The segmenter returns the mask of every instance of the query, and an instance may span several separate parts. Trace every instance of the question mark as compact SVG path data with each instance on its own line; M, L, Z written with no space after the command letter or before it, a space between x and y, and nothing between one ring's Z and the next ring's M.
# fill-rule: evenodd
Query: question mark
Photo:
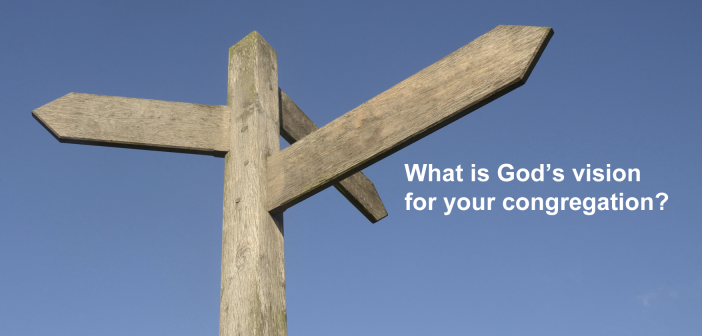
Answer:
M664 198L660 203L660 210L664 210L664 208L663 206L666 201L667 203L668 197L669 196L665 193L661 192L656 195L656 198L659 198L661 195L665 197Z

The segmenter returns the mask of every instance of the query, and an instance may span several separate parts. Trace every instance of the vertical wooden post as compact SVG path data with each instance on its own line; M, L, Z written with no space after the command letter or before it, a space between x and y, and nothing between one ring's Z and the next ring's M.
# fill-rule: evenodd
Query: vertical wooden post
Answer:
M284 265L283 214L271 216L266 208L267 194L267 157L279 150L279 105L277 67L277 54L257 32L253 32L231 48L229 54L228 106L230 110L230 148L225 158L221 295L220 318L220 336L269 335L282 336L287 334Z

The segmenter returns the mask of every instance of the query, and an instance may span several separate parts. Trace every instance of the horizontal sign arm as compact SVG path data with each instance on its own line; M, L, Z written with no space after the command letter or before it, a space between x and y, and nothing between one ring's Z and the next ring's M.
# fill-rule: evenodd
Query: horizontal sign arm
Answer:
M228 133L229 117L225 106L217 105L206 105L122 97L75 93L70 93L33 111L33 116L61 142L128 148L224 156L228 150L227 137Z
M76 93L70 93L33 111L33 116L62 143L70 143L210 155L222 157L229 151L229 114L227 106L217 105L205 105L144 99ZM334 185L361 213L374 223L387 216L385 208L373 184L363 173L360 172ZM291 144L319 128L281 91L281 135Z

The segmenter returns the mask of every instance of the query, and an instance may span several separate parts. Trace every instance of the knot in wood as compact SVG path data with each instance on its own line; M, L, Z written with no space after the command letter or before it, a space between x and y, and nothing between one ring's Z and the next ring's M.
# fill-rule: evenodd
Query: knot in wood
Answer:
M240 270L246 266L250 255L251 255L251 251L249 247L245 246L241 246L237 249L236 258L236 270Z

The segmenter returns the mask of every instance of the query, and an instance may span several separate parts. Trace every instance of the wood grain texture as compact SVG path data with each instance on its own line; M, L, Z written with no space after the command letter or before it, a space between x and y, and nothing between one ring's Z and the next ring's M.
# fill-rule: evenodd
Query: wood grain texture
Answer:
M228 131L229 115L222 105L204 105L143 99L75 93L70 93L33 111L33 116L61 142L165 151L191 153L224 156L229 147Z
M292 145L268 158L268 209L273 213L278 213L310 196L372 164L524 84L553 33L551 27L499 26L489 32L370 100Z
M375 223L388 216L387 212L373 183L366 175L359 172L354 174L338 183L334 184L334 187L365 216L370 222Z
M387 216L387 212L379 195L372 182L361 171L333 185L370 221L375 223ZM288 143L293 144L318 129L318 126L280 89L281 116L280 134Z
M228 96L228 105L231 109L229 151L225 158L224 196L220 323L220 336L251 335L282 336L287 334L284 263L283 214L272 216L265 207L267 196L267 156L280 150L279 137L279 103L276 53L258 33L253 32L230 49Z
M280 135L290 144L294 143L320 128L290 99L290 97L280 89L279 90L281 110L281 116Z
M230 113L227 106L215 105L206 105L77 93L70 93L33 111L33 116L61 142L116 147L210 155L224 157L230 148L229 139ZM334 185L373 223L388 215L372 183L365 176ZM291 139L300 139L318 128L286 95L281 119L289 121L280 125L281 135L292 143ZM362 183L357 187L351 183Z

